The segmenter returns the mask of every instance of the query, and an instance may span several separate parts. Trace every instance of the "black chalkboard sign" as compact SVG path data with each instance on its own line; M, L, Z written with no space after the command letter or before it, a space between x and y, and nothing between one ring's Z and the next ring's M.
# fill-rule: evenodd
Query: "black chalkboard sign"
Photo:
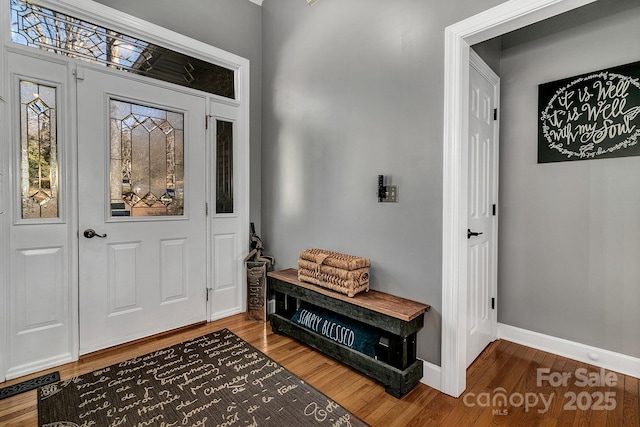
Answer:
M539 85L538 109L539 113L538 140L538 163L542 163L640 155L640 145L638 141L640 134L640 61L625 65Z

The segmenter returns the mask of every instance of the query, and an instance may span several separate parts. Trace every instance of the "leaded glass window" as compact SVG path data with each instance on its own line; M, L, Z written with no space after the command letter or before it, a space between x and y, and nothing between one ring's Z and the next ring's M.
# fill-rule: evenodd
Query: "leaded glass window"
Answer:
M216 213L234 213L233 171L233 122L217 120L216 139Z
M11 0L11 37L13 42L117 69L200 90L235 100L235 71L230 69L179 53L169 49L45 8L20 0Z
M21 185L22 219L59 218L58 203L58 158L56 100L56 88L33 82L23 80L19 82L20 103Z
M184 215L184 115L180 113L113 99L110 102L110 177L111 217L134 216L167 216Z

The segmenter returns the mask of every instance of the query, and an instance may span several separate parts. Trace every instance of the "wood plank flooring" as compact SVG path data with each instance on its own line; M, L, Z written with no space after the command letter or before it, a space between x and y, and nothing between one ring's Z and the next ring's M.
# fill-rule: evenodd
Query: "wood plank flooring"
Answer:
M545 426L640 427L640 382L637 378L614 373L608 375L616 380L602 381L599 368L505 341L499 340L488 346L467 371L467 391L457 399L441 393L423 384L419 384L400 400L386 393L382 385L288 337L273 334L268 323L246 321L243 314L218 321L194 326L88 355L77 362L0 384L1 388L57 369L64 380L217 330L227 328L339 403L372 426L396 427L415 426ZM36 391L32 391L0 401L0 426L37 426L37 410ZM546 377L542 378L538 372L538 368L547 368ZM561 380L561 374L570 374L566 381ZM501 397L506 398L506 404L500 407ZM582 379L590 374L592 382Z

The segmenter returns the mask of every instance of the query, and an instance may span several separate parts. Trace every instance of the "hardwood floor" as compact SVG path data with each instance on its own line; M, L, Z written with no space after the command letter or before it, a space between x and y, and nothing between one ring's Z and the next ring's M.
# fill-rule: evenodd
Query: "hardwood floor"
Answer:
M640 426L640 381L636 378L610 372L602 374L599 368L501 340L492 343L469 368L467 376L467 391L458 399L443 394L423 384L419 384L400 400L386 393L382 385L290 338L273 334L268 324L244 320L244 314L232 317L207 324L202 324L88 355L77 362L0 384L0 388L56 369L64 380L217 330L227 328L339 403L372 426L559 426L590 426L633 427ZM37 412L36 391L31 391L0 401L0 426L37 426ZM499 406L501 395L507 400L507 406ZM572 376L563 381L562 374Z

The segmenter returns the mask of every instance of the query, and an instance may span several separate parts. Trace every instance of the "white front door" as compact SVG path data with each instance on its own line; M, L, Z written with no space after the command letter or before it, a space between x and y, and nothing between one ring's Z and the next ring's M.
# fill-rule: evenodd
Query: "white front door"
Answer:
M77 72L78 128L79 282L80 354L86 353L185 325L206 320L206 284L207 280L206 211L205 98L166 87L159 82L149 83L128 76L122 77L99 69L79 67Z
M496 314L495 303L497 284L497 201L498 179L498 125L496 108L498 96L498 78L472 50L471 55L470 78L469 145L468 228L467 233L468 241L467 338L467 367L471 364L482 351L495 337Z

